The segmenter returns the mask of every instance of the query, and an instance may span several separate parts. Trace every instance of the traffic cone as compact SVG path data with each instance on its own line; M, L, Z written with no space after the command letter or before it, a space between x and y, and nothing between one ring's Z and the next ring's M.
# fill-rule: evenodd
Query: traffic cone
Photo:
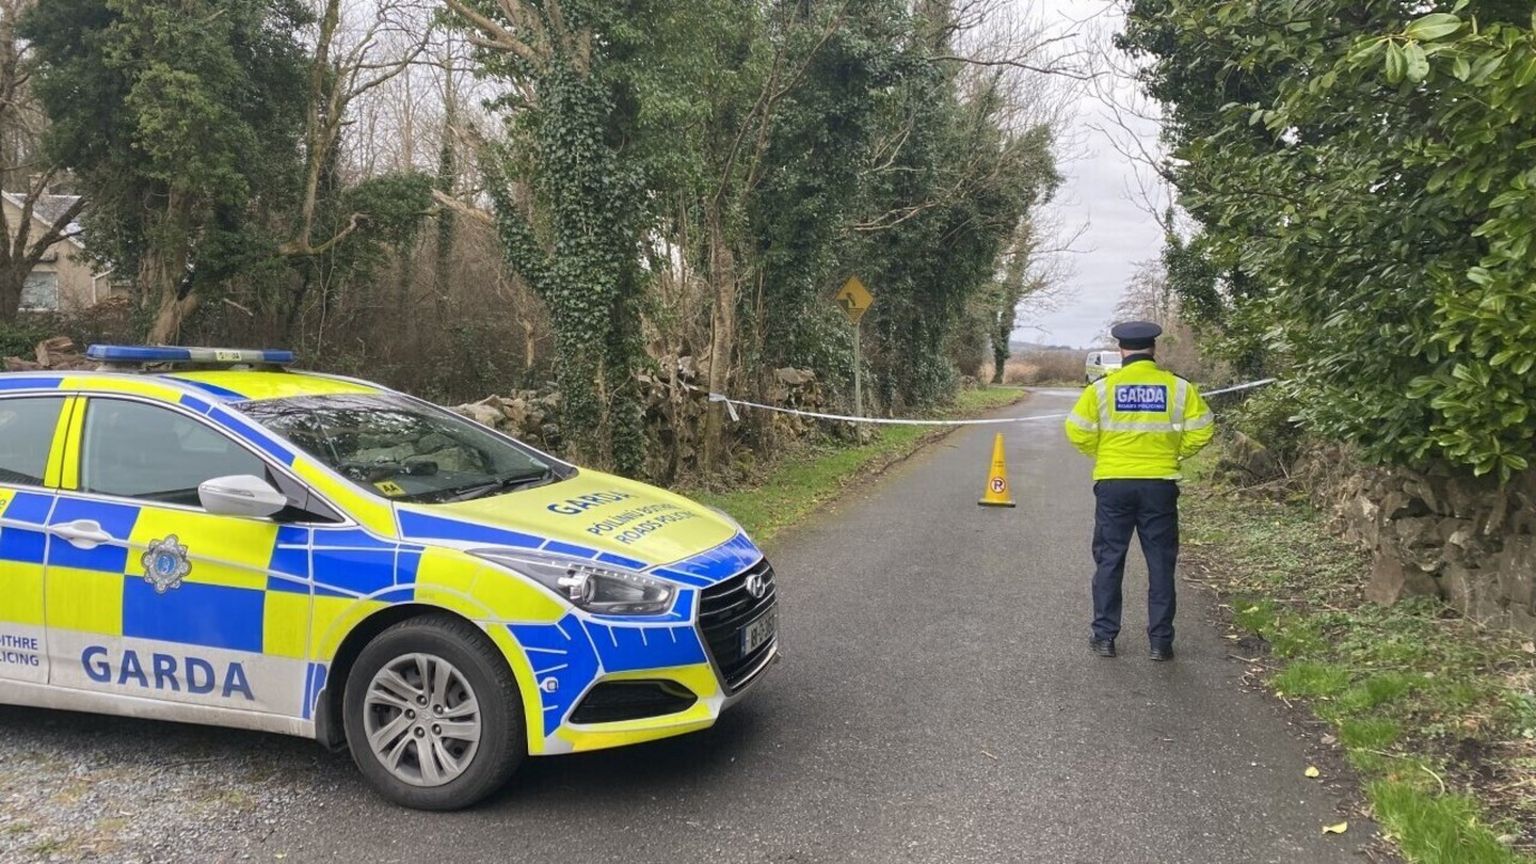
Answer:
M991 465L984 495L978 503L982 506L1005 507L1015 507L1016 503L1012 497L1007 478L1003 435L999 432L995 438Z

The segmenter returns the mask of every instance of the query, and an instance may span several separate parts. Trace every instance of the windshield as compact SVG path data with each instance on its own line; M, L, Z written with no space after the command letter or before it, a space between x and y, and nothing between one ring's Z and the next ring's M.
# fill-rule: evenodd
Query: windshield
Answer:
M248 402L238 406L242 412L373 494L399 501L442 503L485 497L564 479L563 468L527 449L447 411L392 394L334 395Z

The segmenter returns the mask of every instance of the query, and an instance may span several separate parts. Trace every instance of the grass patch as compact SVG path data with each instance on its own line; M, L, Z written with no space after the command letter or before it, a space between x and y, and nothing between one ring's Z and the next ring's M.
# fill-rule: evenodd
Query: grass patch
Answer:
M699 489L682 490L690 497L731 514L757 542L766 542L785 528L801 520L838 495L855 478L883 468L908 455L943 432L932 427L886 426L877 428L874 438L865 444L825 444L808 446L788 455L770 467L760 482L725 492ZM953 405L933 416L939 419L971 417L1021 401L1027 392L1019 388L993 386L960 392Z
M1332 697L1345 691L1350 685L1350 670L1335 665L1313 661L1302 661L1290 665L1272 679L1272 686L1283 695L1307 698Z
M1498 839L1501 835L1480 822L1480 808L1476 800L1466 795L1431 793L1402 781L1377 781L1368 784L1367 791L1377 818L1385 830L1398 841L1403 851L1411 860L1425 864L1518 864L1530 860L1516 853Z
M1418 599L1387 608L1365 602L1360 593L1368 572L1368 557L1328 531L1326 518L1299 497L1265 497L1232 489L1196 471L1198 491L1181 502L1188 574L1218 591L1231 606L1233 626L1268 643L1267 684L1288 699L1301 699L1334 728L1332 734L1364 781L1375 816L1412 863L1536 864L1536 661L1514 634L1480 628L1433 599Z
M1352 717L1345 716L1339 723L1339 740L1346 748L1373 751L1384 751L1398 741L1401 735L1401 728L1395 720L1380 716Z
M1338 706L1349 713L1363 713L1388 704L1411 693L1421 684L1422 680L1400 672L1386 672L1366 678L1338 699Z

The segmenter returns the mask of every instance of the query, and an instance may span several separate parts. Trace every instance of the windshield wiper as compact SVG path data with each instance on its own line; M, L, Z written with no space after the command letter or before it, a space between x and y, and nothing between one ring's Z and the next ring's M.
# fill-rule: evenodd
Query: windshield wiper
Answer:
M458 490L449 490L450 497L439 499L444 503L454 503L471 500L494 494L541 485L556 476L552 468L545 468L534 472L525 472L509 475L490 482Z

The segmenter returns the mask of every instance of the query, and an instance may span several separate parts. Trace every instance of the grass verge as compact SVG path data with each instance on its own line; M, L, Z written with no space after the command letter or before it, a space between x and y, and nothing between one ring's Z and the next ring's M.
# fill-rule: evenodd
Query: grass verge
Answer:
M1275 500L1231 488L1202 476L1181 505L1188 576L1217 590L1232 610L1234 654L1252 665L1257 677L1288 704L1303 706L1332 727L1322 743L1336 746L1362 779L1373 816L1408 861L1424 864L1536 864L1536 645L1513 634L1479 627L1431 599L1384 607L1364 601L1360 593L1369 563L1362 553L1330 532L1325 519L1302 500Z
M944 434L942 428L910 426L879 426L874 438L865 444L817 444L796 451L772 464L756 483L725 492L697 489L683 490L692 498L730 513L759 542L766 542L782 530L804 518L829 500L835 498L853 479L875 473L908 456L929 441ZM971 417L1021 401L1028 391L1018 388L995 386L961 392L952 406L934 414L934 420Z

